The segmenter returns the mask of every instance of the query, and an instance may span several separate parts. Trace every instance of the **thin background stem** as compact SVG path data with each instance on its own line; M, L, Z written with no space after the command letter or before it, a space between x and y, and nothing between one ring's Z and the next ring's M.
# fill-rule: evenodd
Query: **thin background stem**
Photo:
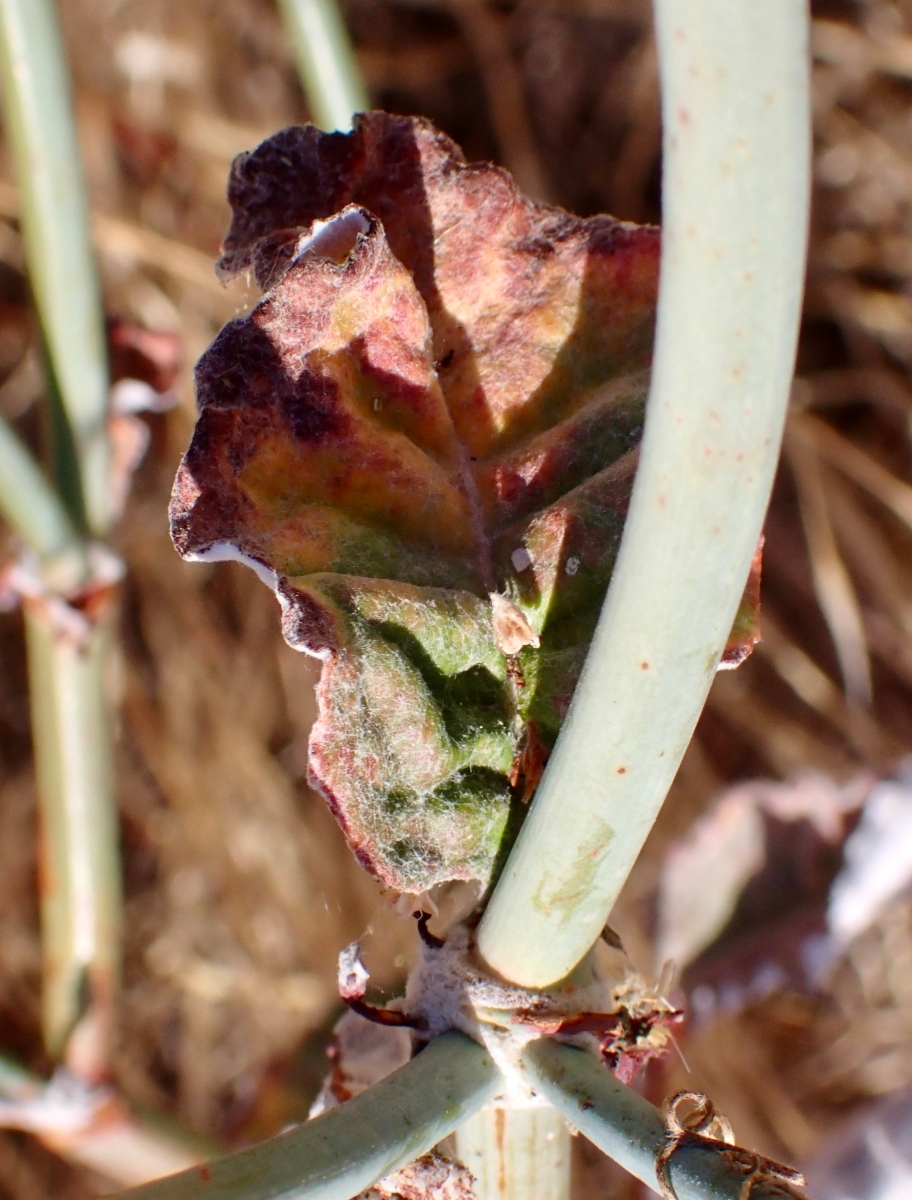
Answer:
M0 467L9 471L0 484L0 506L12 526L44 562L77 559L79 572L45 568L45 584L57 595L26 602L26 622L33 743L41 813L43 996L45 1042L52 1056L63 1056L83 1079L94 1082L106 1075L120 952L120 873L111 752L111 720L105 684L105 664L112 599L109 589L94 592L84 614L73 611L61 622L76 587L87 582L89 562L81 547L81 534L102 538L110 527L108 412L108 378L102 304L89 239L88 209L78 152L71 94L53 0L0 0L0 74L3 83L5 122L16 160L28 270L51 370L46 408L56 489L52 490L8 426L0 426Z
M269 1196L270 1200L350 1200L379 1179L423 1154L491 1099L503 1079L487 1051L460 1033L450 1032L432 1041L422 1053L363 1094L282 1135L187 1172L118 1195L118 1200L197 1200L203 1193L207 1200L252 1200Z
M26 546L43 562L66 564L60 584L65 587L78 583L86 571L84 550L71 520L58 496L41 471L30 452L6 421L0 416L0 513Z
M617 565L577 692L536 797L479 928L479 946L487 962L505 978L531 986L546 986L569 973L598 936L660 808L699 717L735 614L763 522L779 451L797 340L807 237L810 147L808 15L804 0L703 0L657 0L655 10L663 98L665 214L656 347L642 455Z
M360 76L349 36L335 0L278 0L292 38L301 82L315 122L325 130L347 130L351 128L353 114L369 109L370 102Z
M96 1081L106 1076L120 955L121 888L117 822L113 796L110 719L104 679L112 612L98 616L81 639L58 627L52 610L25 602L34 755L41 817L42 858L41 897L44 972L42 1000L44 1036L47 1049L56 1059L66 1053L71 1067L83 1078Z
M60 397L70 427L78 461L85 522L92 535L103 536L110 527L109 452L107 429L108 379L102 306L89 239L88 213L73 116L72 97L52 0L0 0L0 74L3 86L6 129L12 145L22 199L22 222L30 279Z

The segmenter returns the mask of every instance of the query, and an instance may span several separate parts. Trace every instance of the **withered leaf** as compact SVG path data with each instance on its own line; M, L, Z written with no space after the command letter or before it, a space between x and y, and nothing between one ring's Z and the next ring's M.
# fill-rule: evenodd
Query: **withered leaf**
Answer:
M489 880L515 798L527 791L515 768L531 732L546 752L556 735L586 651L615 560L633 479L648 380L659 257L659 232L601 216L584 219L524 201L507 173L488 164L466 164L457 147L425 121L375 112L359 117L350 134L325 134L309 126L285 130L235 161L228 189L234 215L219 267L225 275L251 268L268 294L252 313L225 326L196 369L200 418L175 485L171 519L176 546L187 558L243 557L257 566L279 591L288 642L325 660L309 769L365 866L397 890L420 891L450 878Z

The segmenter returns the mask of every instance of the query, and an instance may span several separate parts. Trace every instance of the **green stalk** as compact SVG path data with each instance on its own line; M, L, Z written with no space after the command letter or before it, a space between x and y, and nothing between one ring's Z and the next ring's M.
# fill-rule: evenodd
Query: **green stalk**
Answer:
M71 94L53 0L0 0L0 63L7 130L17 167L28 269L51 369L48 410L57 492L39 488L40 473L10 437L0 437L0 466L10 462L16 475L0 487L0 510L44 563L44 581L53 595L26 603L33 740L42 827L42 930L44 957L44 1035L51 1054L66 1054L69 1066L90 1081L105 1073L117 971L120 893L109 718L103 678L112 597L95 589L84 614L65 607L89 575L87 557L73 528L103 538L110 526L108 415L108 380L102 304L89 239L88 210L78 152ZM59 562L58 544L81 565L67 576L50 566Z
M48 1149L93 1171L111 1181L130 1186L182 1170L200 1161L208 1148L198 1139L189 1137L160 1119L135 1113L106 1088L80 1087L60 1074L49 1081L30 1074L10 1060L0 1056L0 1128L25 1130L35 1135Z
M503 1080L488 1053L462 1034L450 1032L432 1041L422 1053L365 1093L286 1133L213 1162L118 1195L117 1200L192 1200L204 1194L207 1200L350 1200L379 1179L425 1153L489 1100Z
M58 616L46 603L25 601L33 739L41 823L41 906L44 971L43 992L43 1027L46 1046L55 1058L66 1052L71 1068L84 1079L96 1080L105 1074L119 959L120 901L118 839L113 791L109 714L104 679L110 628L110 614L102 614L88 622L82 635L61 627Z
M642 453L620 555L577 693L534 802L479 928L479 946L487 962L505 978L528 986L543 987L567 975L596 939L657 815L698 719L733 620L760 533L779 450L795 352L806 249L810 150L808 16L804 0L656 0L655 11L663 95L664 133L664 230L656 348Z
M98 1041L110 1019L110 1004L116 967L112 961L119 918L119 895L107 717L102 678L106 629L104 623L88 622L84 641L60 627L58 610L43 600L25 602L34 749L42 826L42 927L44 958L43 1025L47 1047L55 1056L61 1054L89 996L96 1001L89 1046L83 1038L81 1058L91 1057L89 1074L97 1073ZM86 552L63 506L28 451L5 422L0 419L0 513L39 560L45 586L62 594L84 582L89 572Z
M42 834L43 1031L48 1051L57 1058L66 1051L71 1068L91 1081L105 1074L119 955L120 901L118 839L104 666L109 638L111 595L96 591L85 613L68 608L67 596L87 582L90 572L87 552L63 506L28 451L5 422L0 419L0 513L38 559L45 596L33 595L25 600L33 740Z
M315 123L327 130L347 130L351 128L353 114L369 110L370 102L362 82L348 33L335 0L278 0L293 42L300 78Z
M0 514L27 547L42 563L47 582L59 588L67 589L84 580L88 570L84 547L62 503L34 460L33 456L4 419L0 417Z
M655 1163L665 1144L665 1123L661 1112L644 1098L614 1078L596 1058L586 1052L545 1039L530 1044L522 1059L532 1085L575 1127L606 1154L654 1191L659 1190ZM712 1148L683 1145L669 1157L669 1177L677 1200L740 1200L747 1177L725 1160L725 1147ZM774 1183L754 1181L749 1194L753 1198L784 1196Z
M43 1081L33 1076L13 1061L4 1056L0 1056L0 1099L7 1100L18 1100L24 1095L30 1097L39 1091Z
M73 437L79 463L84 511L89 532L100 538L110 527L109 452L107 433L108 379L101 300L89 239L88 213L72 112L72 98L52 0L0 0L0 74L3 86L7 133L11 140L22 198L22 222L30 279L53 370Z
M461 1125L456 1134L457 1155L475 1177L474 1200L563 1200L570 1195L571 1148L569 1131L562 1116L552 1108L484 1108Z

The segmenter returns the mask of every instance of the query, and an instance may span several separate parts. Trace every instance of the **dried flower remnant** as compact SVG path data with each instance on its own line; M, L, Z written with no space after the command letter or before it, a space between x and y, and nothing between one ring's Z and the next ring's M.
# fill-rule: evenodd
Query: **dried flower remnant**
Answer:
M324 660L310 750L310 779L323 792L362 863L391 887L415 893L452 878L489 881L513 805L529 791L519 769L530 723L546 753L556 736L591 638L618 549L633 479L648 380L658 270L659 232L602 216L585 219L523 200L507 173L488 164L467 164L454 144L425 121L374 112L360 117L349 134L325 134L309 126L285 130L235 161L228 189L234 215L219 268L226 276L251 267L268 294L251 315L226 325L197 367L199 421L175 485L171 519L176 546L187 558L244 558L277 588L288 642Z
M716 1111L711 1101L700 1093L686 1091L678 1093L665 1102L666 1130L664 1144L656 1160L657 1181L665 1200L678 1200L670 1178L670 1161L675 1152L682 1147L693 1146L718 1151L720 1160L744 1179L739 1191L739 1200L749 1200L756 1186L796 1200L806 1200L804 1176L796 1170L736 1145L731 1123L724 1116Z
M507 657L515 656L526 646L540 647L540 639L530 626L521 609L510 599L497 593L492 593L489 597L492 613L492 627L497 648Z

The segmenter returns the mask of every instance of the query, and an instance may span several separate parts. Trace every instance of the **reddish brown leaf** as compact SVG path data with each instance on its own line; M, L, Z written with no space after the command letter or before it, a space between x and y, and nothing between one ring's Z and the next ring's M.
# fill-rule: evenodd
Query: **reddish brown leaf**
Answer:
M286 639L325 661L309 766L363 863L398 890L420 891L444 879L489 879L508 820L517 749L529 720L537 726L537 772L563 719L611 575L629 499L648 380L659 252L658 232L600 216L585 220L523 200L506 172L487 164L466 164L455 145L424 121L372 112L358 118L351 134L324 134L310 126L286 130L235 162L228 191L234 214L219 268L227 275L251 267L268 294L251 315L226 326L198 366L199 422L175 486L172 515L175 544L186 557L244 557L265 574L281 596Z

